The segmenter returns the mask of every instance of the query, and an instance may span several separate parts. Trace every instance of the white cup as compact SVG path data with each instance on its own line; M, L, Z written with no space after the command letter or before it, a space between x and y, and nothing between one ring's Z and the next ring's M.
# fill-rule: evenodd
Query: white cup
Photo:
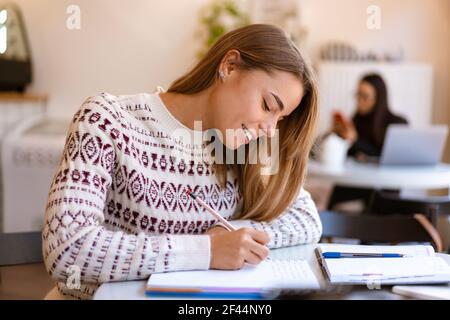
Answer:
M349 143L345 140L341 138L336 134L332 133L323 141L320 152L319 161L326 167L333 170L338 170L343 168L347 157L348 147L349 149Z

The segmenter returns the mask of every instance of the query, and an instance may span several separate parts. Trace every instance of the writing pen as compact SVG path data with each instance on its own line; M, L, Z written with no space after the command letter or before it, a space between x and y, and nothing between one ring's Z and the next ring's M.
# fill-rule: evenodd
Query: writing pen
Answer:
M359 253L337 252L325 252L323 253L322 254L323 258L400 258L405 257L408 255L396 253Z
M202 199L192 192L193 191L189 189L185 192L209 212L221 222L225 228L229 231L236 231L237 229L232 225L216 211L203 201ZM273 260L269 257L267 257L266 260Z
M236 231L237 229L233 226L224 218L217 212L213 209L200 198L189 189L188 191L187 189L187 194L203 207L215 217L230 231Z

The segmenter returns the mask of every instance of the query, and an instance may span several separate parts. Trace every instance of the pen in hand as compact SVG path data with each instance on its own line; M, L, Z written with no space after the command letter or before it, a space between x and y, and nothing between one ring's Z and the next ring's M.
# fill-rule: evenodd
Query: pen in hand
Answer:
M223 224L225 228L226 228L230 231L236 231L237 229L233 226L224 218L217 212L213 209L200 198L189 189L188 189L186 193L209 212Z
M199 197L189 189L188 189L186 193L215 217L221 222L223 227L227 229L229 231L236 231L237 229L232 225L216 211L213 209L207 204ZM267 256L265 260L271 260L271 258Z

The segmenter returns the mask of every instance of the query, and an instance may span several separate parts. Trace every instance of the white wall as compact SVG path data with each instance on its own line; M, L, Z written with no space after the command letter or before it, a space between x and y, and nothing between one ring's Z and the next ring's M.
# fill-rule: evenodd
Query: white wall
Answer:
M53 115L59 117L67 117L76 110L84 97L104 91L115 93L132 93L151 90L157 85L166 86L193 63L198 42L193 36L197 27L198 9L209 0L133 0L129 1L117 0L13 0L22 8L30 38L34 61L34 83L30 90L37 92L48 93L50 97L49 107ZM435 122L450 122L450 13L450 1L446 0L298 0L304 23L308 29L307 48L313 58L317 58L320 45L328 40L342 40L349 41L361 49L390 50L399 46L404 47L407 60L433 63L435 70L435 84L433 118ZM374 31L366 28L366 8L372 4L380 5L382 12L382 29ZM69 4L78 4L81 9L81 30L71 31L66 28L66 9Z
M299 0L303 21L308 29L307 47L313 58L318 58L320 47L324 42L335 40L347 41L364 51L374 48L376 52L392 51L400 46L404 49L406 61L431 63L434 68L434 85L432 118L434 123L441 123L450 124L450 0L444 0L338 0ZM380 30L370 30L366 27L367 15L366 10L369 5L378 5L381 9L382 22ZM450 140L446 153L450 161Z
M34 67L34 82L30 90L34 92L49 93L49 107L53 117L70 117L86 97L105 91L115 94L122 94L152 91L158 85L165 87L178 76L193 62L197 48L193 34L197 25L198 9L207 0L191 0L187 1L167 0L162 1L148 0L71 0L14 0L22 9L32 48ZM71 4L79 5L81 10L81 30L66 29L66 7Z
M197 43L194 39L194 32L197 26L198 10L207 0L54 0L12 0L22 8L31 43L34 63L34 82L29 91L50 94L49 106L52 116L70 118L86 97L104 91L116 94L122 94L152 91L157 85L168 86L170 82L183 73L194 61ZM361 49L389 50L400 46L404 47L407 61L428 62L434 65L435 87L433 97L433 121L439 123L450 123L450 0L298 0L301 6L303 21L309 32L306 46L312 57L317 58L320 45L329 40L347 40ZM366 8L372 4L380 5L382 12L382 30L375 31L366 29ZM66 28L66 7L72 3L81 7L81 30L71 31Z

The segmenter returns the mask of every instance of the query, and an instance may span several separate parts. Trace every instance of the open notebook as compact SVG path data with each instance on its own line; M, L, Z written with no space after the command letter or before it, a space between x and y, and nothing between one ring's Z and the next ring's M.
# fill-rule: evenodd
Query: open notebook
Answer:
M185 296L202 297L225 298L240 298L257 299L272 298L279 290L290 289L305 289L310 290L320 289L320 286L314 274L306 261L302 260L266 260L257 265L250 265L246 264L242 269L233 271L221 270L193 271L185 271L155 274L151 275L146 286L146 294L150 296Z
M352 245L322 245L316 249L316 254L324 272L331 283L338 284L398 284L444 283L450 282L450 266L441 258L436 256L433 247L421 245L401 246L374 246ZM396 258L323 258L324 252L373 253L395 253L408 255L406 257Z

